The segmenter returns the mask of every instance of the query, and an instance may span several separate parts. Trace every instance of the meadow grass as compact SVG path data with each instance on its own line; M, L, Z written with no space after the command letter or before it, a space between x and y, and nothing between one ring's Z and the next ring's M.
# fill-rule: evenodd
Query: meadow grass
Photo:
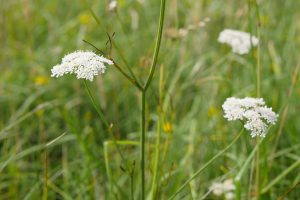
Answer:
M193 1L189 0L166 0L164 29L155 72L147 93L145 107L145 197L151 199L169 199L190 178L199 170L202 171L185 186L173 199L219 199L208 189L213 182L233 179L237 187L236 199L257 199L256 190L260 190L260 199L300 199L300 136L299 99L300 95L299 76L300 31L299 14L300 1L261 1L257 6L253 0L245 1L230 0L225 2L216 0ZM9 0L0 2L0 38L1 42L0 57L0 199L141 199L140 147L139 142L141 129L140 120L142 107L140 91L114 67L110 66L104 75L100 76L93 82L86 82L95 99L95 105L101 109L113 131L113 137L100 119L86 91L85 83L71 75L58 79L50 77L52 66L59 63L62 56L77 49L97 51L87 41L104 51L109 51L108 34L113 37L111 56L127 74L134 74L140 83L145 83L149 74L159 19L160 1L118 0L117 12L107 11L108 1ZM263 97L268 105L280 116L277 124L269 129L267 136L256 145L256 141L245 131L230 148L226 149L243 127L239 122L228 122L223 118L222 103L230 96L242 97L258 95ZM232 53L228 46L217 43L218 33L226 28L247 31L259 36L260 42L259 48L253 48L249 54L243 56ZM203 170L202 167L224 149L228 150ZM179 31L194 26L185 34ZM202 26L196 27L200 21ZM257 64L260 68L258 75Z

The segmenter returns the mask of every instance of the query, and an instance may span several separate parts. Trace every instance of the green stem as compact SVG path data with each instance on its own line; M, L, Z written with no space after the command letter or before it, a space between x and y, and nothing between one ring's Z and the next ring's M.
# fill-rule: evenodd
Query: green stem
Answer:
M104 116L102 112L97 106L96 102L93 96L87 83L85 79L84 81L83 81L87 92L90 98L94 108L99 116L101 120L106 127L107 129L111 129L108 123L108 122Z
M140 158L141 176L141 184L142 200L146 199L145 198L145 124L146 118L145 114L146 94L147 90L151 83L155 70L158 56L160 48L161 41L163 28L164 21L165 5L165 1L167 0L161 0L160 9L159 23L158 27L156 43L154 52L151 66L150 71L150 73L144 86L141 91L142 95L142 102L141 123L141 136L140 143L141 149L140 153L141 159Z
M260 198L260 149L259 151L260 140L258 136L257 135L256 143L256 147L257 151L256 152L256 194L257 200L261 199Z
M131 68L129 66L127 62L122 53L117 45L114 41L115 40L111 40L112 45L115 47L117 53L118 53L122 60L125 64L126 68L128 69L130 74L136 82L139 82ZM95 12L93 10L89 2L87 1L89 0L84 0L89 10L92 15L92 16L95 20L101 29L102 29L106 32L107 32L107 28L102 24L100 20L97 16ZM100 51L100 52L104 53L101 51ZM95 47L94 44L93 46Z
M256 70L257 82L257 97L260 97L261 93L261 68L260 51L260 25L261 27L260 20L259 7L257 1L255 0L256 15L257 19L257 37L259 40L259 42L257 46L257 56L256 54L257 60L257 66Z
M114 193L113 189L113 185L117 185L113 179L112 178L112 174L109 163L109 154L108 150L109 146L113 144L114 145L123 145L125 146L130 145L135 146L139 146L139 142L135 141L131 141L123 140L116 141L112 140L114 141L105 141L104 144L104 158L106 170L107 175L109 184L109 192L110 190L109 196ZM131 194L133 200L133 174L131 170L130 175L130 180Z
M157 131L156 142L155 150L154 167L153 178L152 182L151 191L151 199L155 200L155 196L157 185L157 180L158 164L159 159L160 151L159 153L160 141L160 131L161 133L160 126L160 119L159 119L157 127Z
M131 174L130 179L130 187L131 195L131 199L134 200L134 188L133 190L134 186L134 178L133 174Z
M156 43L154 52L152 60L151 68L150 69L150 73L146 82L144 86L144 90L148 90L147 89L149 86L153 77L156 67L157 60L160 48L161 41L162 35L163 26L164 22L165 4L165 0L161 0L160 10L159 25L158 30Z
M252 159L255 157L258 146L257 144L255 147L249 155L248 157L242 166L240 170L237 174L234 180L236 187L236 193L235 191L236 196L236 200L240 200L241 198L241 179L246 170L249 166ZM262 139L260 142L261 143Z
M109 196L113 194L113 184L111 172L109 165L108 147L108 142L104 142L104 159L106 170L108 180L109 184L109 192L108 196L111 197Z
M122 53L122 52L119 47L114 40L112 40L112 44L114 48L118 54L120 58L123 62L125 65L125 66L128 70L131 76L136 82L140 83L140 81L136 76L130 67L123 54Z
M125 73L119 65L113 60L114 65L126 79L127 79L141 91L142 90L144 89L142 87L136 79L132 78L126 73Z
M142 104L141 121L141 128L142 130L140 140L140 144L141 148L140 151L141 158L140 162L141 172L141 180L142 200L146 199L145 198L145 105L146 103L145 98L146 92L144 91L142 91Z
M256 12L257 28L256 30L259 41L257 48L257 56L256 54L257 62L256 72L257 86L257 97L260 97L261 95L261 69L260 50L260 28L261 24L260 19L259 6L257 2L257 0L254 0L254 4ZM257 141L256 147L257 145L256 158L256 199L259 200L260 198L260 152L259 148L260 142L259 137L257 137Z
M159 117L157 127L156 143L155 148L154 169L152 182L151 191L151 199L155 199L157 193L158 184L157 182L158 166L160 155L160 145L161 129L161 125L163 122L163 113L161 105L162 105L163 93L163 79L164 75L163 74L164 70L163 66L160 67L159 80L159 88L158 86L159 92Z
M207 162L196 172L178 189L177 190L169 199L170 200L175 198L189 183L193 180L205 169L214 161L218 158L224 153L239 139L242 134L244 129L242 129L238 135L234 138L232 142L221 151L212 158Z

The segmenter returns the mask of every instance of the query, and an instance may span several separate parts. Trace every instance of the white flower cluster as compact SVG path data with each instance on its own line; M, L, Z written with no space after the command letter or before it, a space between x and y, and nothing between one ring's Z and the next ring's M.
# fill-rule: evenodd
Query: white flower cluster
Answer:
M230 200L234 199L234 195L235 185L233 183L232 179L228 179L223 182L214 182L210 187L210 189L215 196L220 196L224 194L226 200Z
M225 113L224 117L230 121L237 120L244 120L245 123L244 127L251 132L251 136L254 137L256 136L265 137L268 125L273 124L273 125L277 122L278 115L272 111L272 108L265 107L265 101L261 98L252 98L248 97L241 99L233 97L229 97L231 98L227 98L222 107Z
M219 35L218 40L220 43L224 43L229 45L230 46L231 46L233 52L241 55L246 54L250 51L251 47L251 41L253 46L257 46L259 41L255 36L252 36L248 33L240 31L228 29L224 29Z
M94 77L95 76L99 74L104 73L106 68L105 64L111 65L114 63L110 60L105 58L106 57L96 55L95 53L87 51L76 51L74 52L69 54L63 57L61 64L59 64L53 67L51 71L52 72L51 76L54 77L59 77L64 75L65 74L76 74L78 80L79 79L84 79L88 80L93 81Z

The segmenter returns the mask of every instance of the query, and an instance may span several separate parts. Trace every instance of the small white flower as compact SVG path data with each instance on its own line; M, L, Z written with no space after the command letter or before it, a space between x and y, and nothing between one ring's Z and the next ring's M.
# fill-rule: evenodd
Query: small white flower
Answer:
M227 194L230 193L235 190L235 185L233 183L232 179L228 179L223 182L216 182L212 183L212 186L211 184L210 189L215 196L220 196L224 194L225 194L225 198Z
M232 179L226 179L223 183L224 190L226 191L230 191L235 190L235 186Z
M233 52L241 55L246 54L250 51L251 47L251 43L252 41L252 46L257 46L259 42L259 40L254 36L252 36L248 33L240 31L228 29L224 29L219 35L218 40L220 43L227 44L230 46L231 46Z
M212 193L217 196L221 196L222 195L224 191L223 190L223 184L221 183L216 182L214 183L210 186L210 190L212 190Z
M113 12L115 12L117 9L117 1L116 0L112 0L109 4L108 7L108 11Z
M274 125L277 121L278 115L272 111L272 109L265 106L265 101L261 98L252 98L248 97L241 99L233 97L227 98L222 107L225 113L224 117L229 121L236 120L244 120L245 122L244 128L251 132L251 136L254 137L256 136L265 137L267 128L270 124Z
M111 65L114 63L110 60L105 58L106 57L96 55L95 53L87 51L76 51L74 52L69 54L63 57L61 64L56 65L52 68L51 72L52 72L51 76L54 77L59 77L64 75L65 74L76 74L78 80L79 79L84 79L88 80L93 81L94 77L95 76L99 74L104 73L106 68L105 64Z
M236 197L235 196L233 192L229 192L225 194L225 200L232 200Z

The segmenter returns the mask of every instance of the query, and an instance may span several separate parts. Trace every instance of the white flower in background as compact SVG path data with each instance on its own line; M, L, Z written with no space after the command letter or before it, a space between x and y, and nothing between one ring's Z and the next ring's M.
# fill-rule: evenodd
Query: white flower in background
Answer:
M256 136L265 137L267 128L270 124L274 125L277 121L278 115L272 111L272 108L265 107L265 101L261 98L253 98L247 97L242 99L231 97L226 99L226 100L222 106L225 114L224 116L228 121L239 120L244 120L245 122L244 127L251 132L251 136L254 137Z
M250 51L251 47L251 42L252 40L252 46L257 46L259 42L259 40L254 36L252 36L248 33L240 31L228 29L224 29L219 35L218 40L220 43L227 44L230 46L231 46L233 52L241 55L246 54Z
M210 187L210 189L215 196L220 196L225 195L225 199L231 200L229 199L234 199L234 195L233 191L235 190L235 186L232 179L228 179L223 182L214 182Z
M111 0L108 6L108 11L113 12L115 12L117 9L117 1L115 0Z
M235 196L233 192L229 192L225 194L225 200L234 200L235 198Z
M76 74L78 80L79 79L84 79L88 80L93 81L94 77L95 76L104 73L106 68L105 64L111 65L114 63L110 60L105 58L106 57L96 55L95 53L87 51L76 51L74 52L69 54L63 57L61 64L59 64L53 67L51 71L52 72L51 76L54 77L59 77L64 75L65 74Z

